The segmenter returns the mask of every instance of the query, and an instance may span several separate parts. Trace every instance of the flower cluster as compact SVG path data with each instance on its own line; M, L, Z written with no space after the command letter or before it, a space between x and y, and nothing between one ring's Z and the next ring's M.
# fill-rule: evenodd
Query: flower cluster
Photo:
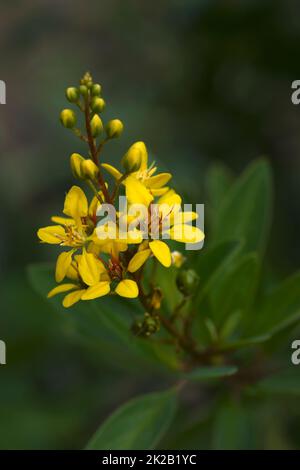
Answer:
M158 173L154 162L149 165L147 149L143 142L137 142L132 145L121 159L122 172L102 159L102 153L105 145L122 134L124 124L118 119L109 120L104 127L101 116L105 108L105 102L101 93L101 86L93 82L91 75L87 73L82 79L79 86L67 88L66 98L77 107L77 112L71 109L65 109L61 112L60 119L64 127L69 129L89 147L86 157L74 152L70 158L71 169L75 178L84 183L92 194L90 202L82 188L77 185L72 186L65 198L62 216L52 216L53 225L38 229L38 238L45 243L57 245L63 248L56 261L55 279L58 285L49 292L48 297L64 292L63 306L69 307L78 302L97 298L109 294L115 294L129 298L138 297L141 293L141 282L143 266L149 258L154 258L167 268L173 264L179 268L184 258L179 252L171 252L165 238L184 243L197 243L204 239L204 233L191 223L199 216L194 212L182 212L181 207L182 199L169 185L172 175L168 173ZM78 112L84 115L84 131L80 130L76 125ZM120 197L124 197L126 204L126 211L116 206ZM113 217L104 216L110 206ZM106 181L105 174L111 179L112 185Z

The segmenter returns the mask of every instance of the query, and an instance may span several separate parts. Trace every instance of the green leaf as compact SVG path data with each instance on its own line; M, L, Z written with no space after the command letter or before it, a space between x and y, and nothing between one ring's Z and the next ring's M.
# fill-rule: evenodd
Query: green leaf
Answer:
M233 176L228 168L220 163L218 163L211 166L208 171L206 175L206 190L208 198L209 204L209 218L210 224L213 228L215 222L217 218L217 213L231 185L233 180Z
M278 332L300 320L300 272L298 272L288 278L269 292L263 299L258 309L254 312L251 320L245 329L249 335L254 335L263 333L274 334Z
M197 271L200 277L200 289L198 297L198 302L206 295L208 291L213 290L218 279L223 279L230 270L233 263L239 258L242 251L243 245L240 241L234 241L230 240L208 248L199 256Z
M213 449L218 450L241 450L255 448L256 446L256 435L251 417L247 409L246 409L239 403L229 401L222 404L222 407L217 412L213 433Z
M221 346L220 348L222 352L231 351L257 345L263 343L267 341L271 338L271 335L266 334L259 336L246 338L227 343Z
M250 166L231 188L224 199L220 207L213 235L215 242L218 242L230 239L244 239L246 244L244 248L248 251L257 251L261 253L264 251L270 226L272 203L272 188L270 168L269 164L264 160L259 160Z
M163 392L140 396L130 401L121 407L116 411L104 422L88 444L87 449L96 450L145 450L154 449L169 427L175 414L177 402L176 391L174 389Z
M234 375L238 371L237 367L233 366L207 366L205 367L201 367L197 368L186 374L184 374L184 377L189 380L196 381L205 381L207 380L228 377Z
M46 299L47 292L52 288L55 283L53 279L54 266L47 264L38 264L29 266L28 271L29 280L35 291L41 295L47 301L58 311L65 320L66 326L69 331L73 332L90 341L106 353L108 360L116 361L128 368L133 367L132 358L141 363L144 359L160 366L164 364L174 369L178 363L174 360L174 355L170 348L164 347L134 337L131 332L130 328L133 316L144 314L139 305L136 301L126 300L117 296L112 297L108 296L88 302L79 302L70 309L65 309L61 303L61 296L57 296L49 300Z
M280 395L285 396L287 395L300 396L300 375L296 366L294 370L287 371L267 378L263 380L248 390L251 394L256 394L270 396L276 396Z
M240 311L244 314L249 310L254 300L258 283L259 276L259 260L257 255L252 253L244 256L235 263L233 263L228 267L228 271L226 275L220 276L215 280L214 284L209 293L210 301L212 306L213 316L218 325L229 315L236 311Z

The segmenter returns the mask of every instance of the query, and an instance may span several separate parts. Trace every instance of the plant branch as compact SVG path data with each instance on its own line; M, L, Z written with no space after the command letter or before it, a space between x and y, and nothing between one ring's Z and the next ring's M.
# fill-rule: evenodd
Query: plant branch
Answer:
M90 121L91 115L90 117L89 100L88 95L85 99L85 107L84 111L85 117L85 122L87 134L88 143L92 159L99 169L99 177L98 175L99 184L103 193L106 202L111 203L111 199L105 184L105 182L101 173L98 155L94 137L93 138Z

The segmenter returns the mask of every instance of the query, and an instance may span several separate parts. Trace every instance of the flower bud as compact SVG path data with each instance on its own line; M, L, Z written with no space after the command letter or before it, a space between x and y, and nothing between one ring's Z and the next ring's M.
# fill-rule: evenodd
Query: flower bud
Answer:
M189 270L184 270L179 272L176 279L176 283L179 291L186 297L190 296L194 294L198 286L199 282L199 277L195 271L191 269L187 269Z
M91 90L92 97L93 96L99 96L101 93L102 88L100 84L93 84Z
M113 119L115 120L111 120L107 123L106 130L107 137L110 139L119 137L121 134L123 130L123 123L118 119Z
M156 310L160 309L162 300L163 298L162 290L158 287L155 287L151 298L151 307Z
M174 251L171 253L172 265L175 266L176 268L180 268L185 261L187 259L178 251Z
M73 153L70 158L70 164L72 172L75 178L83 179L83 175L81 169L81 164L84 160L84 159L81 155L77 153Z
M99 113L103 111L106 105L105 101L101 98L95 96L92 100L91 107L93 111L94 112Z
M66 90L65 95L66 93L66 99L67 97L68 101L75 103L79 100L79 92L77 88L73 87L68 87Z
M74 111L70 109L65 109L61 111L60 116L60 120L63 126L70 129L74 127L76 123L76 115Z
M121 162L127 173L138 171L141 165L142 159L142 153L139 147L137 147L134 143L128 150L121 160Z
M142 321L140 320L135 321L132 326L131 329L134 335L144 338L147 338L159 331L160 327L160 321L158 316L156 315L150 315L149 313L145 313L144 315L144 319Z
M83 178L88 179L94 180L97 178L99 171L99 170L96 164L90 159L83 159L83 161L81 163L81 172L83 176Z
M85 95L86 97L88 93L88 89L86 85L80 85L79 90L81 95L85 97Z
M91 123L91 129L93 137L97 137L103 130L103 126L101 118L96 114L95 114L92 119L90 125Z

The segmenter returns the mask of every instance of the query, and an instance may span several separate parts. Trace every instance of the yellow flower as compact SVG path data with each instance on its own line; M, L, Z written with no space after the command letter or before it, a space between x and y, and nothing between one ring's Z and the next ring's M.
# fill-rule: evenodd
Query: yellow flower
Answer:
M81 188L73 186L66 195L63 213L70 217L54 216L50 219L60 225L54 225L38 229L38 236L43 243L55 244L73 248L69 251L62 252L58 257L56 265L55 278L57 282L61 282L65 277L69 267L72 262L72 256L77 250L90 242L96 223L96 213L99 202L96 195L92 200L89 206L85 195Z
M132 258L129 263L128 268L128 272L136 272L152 254L164 267L170 267L172 262L171 251L167 244L157 238L167 238L184 243L200 243L204 238L204 233L198 228L187 223L197 219L198 214L194 212L185 212L181 211L181 197L172 190L169 190L166 194L160 197L153 211L148 224L148 231L150 239L146 241L140 246L138 251Z
M164 187L173 176L169 173L162 173L155 175L154 174L158 168L153 164L148 167L148 153L144 142L136 142L131 146L126 155L135 154L140 151L140 165L138 170L131 173L127 176L111 165L106 163L102 163L102 167L106 169L117 181L121 179L127 190L128 182L131 181L128 187L132 186L132 177L141 184L136 184L137 192L141 192L144 194L148 193L148 199L153 200L153 196L159 196L168 191L168 187ZM129 197L129 202L132 203L130 196ZM138 203L143 201L135 200Z
M130 279L125 279L125 272L118 259L111 258L106 266L103 262L92 253L88 253L84 248L82 255L78 255L72 260L67 269L66 276L71 282L65 283L55 287L48 294L48 299L60 293L70 292L63 298L63 306L67 308L71 306L80 300L89 300L101 297L110 293L112 282L114 286L113 292L123 297L134 298L138 296L139 291L136 282Z
M92 220L89 216L89 211L87 199L82 189L77 186L73 186L66 195L63 212L69 217L52 216L51 220L60 225L54 225L40 228L37 233L41 241L46 243L77 248L84 245L88 237L89 226L88 223Z

